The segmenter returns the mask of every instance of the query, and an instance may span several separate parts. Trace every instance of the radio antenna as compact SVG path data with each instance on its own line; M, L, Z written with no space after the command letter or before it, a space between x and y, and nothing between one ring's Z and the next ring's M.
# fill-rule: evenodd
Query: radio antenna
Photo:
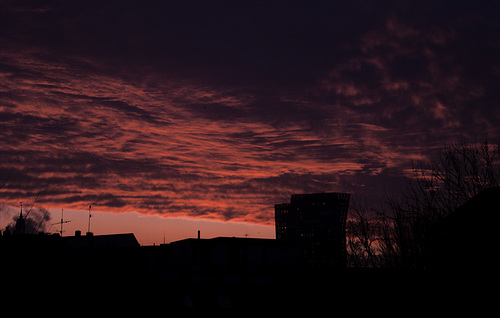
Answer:
M63 217L63 209L61 209L61 217L60 224L61 222L60 226L61 226L60 231L60 235L62 238L63 230L63 226L64 222Z
M61 218L60 222L54 223L51 225L55 225L60 224L60 230L59 232L61 237L62 237L63 231L63 224L71 222L72 221L64 221L63 216L63 209L61 209ZM48 211L47 209L47 211L46 214Z
M91 215L92 217L91 212L91 205L89 205L89 215L88 228L88 232L86 233L90 233L91 225Z

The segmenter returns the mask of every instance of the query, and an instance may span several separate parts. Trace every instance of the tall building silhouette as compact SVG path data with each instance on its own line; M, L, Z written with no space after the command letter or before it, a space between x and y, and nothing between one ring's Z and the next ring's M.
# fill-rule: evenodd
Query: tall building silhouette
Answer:
M296 243L298 260L305 266L324 269L341 268L346 267L346 235L345 230L350 194L344 193L317 193L313 194L296 194L291 196L291 203L275 204L275 216L276 236L277 240L284 240Z

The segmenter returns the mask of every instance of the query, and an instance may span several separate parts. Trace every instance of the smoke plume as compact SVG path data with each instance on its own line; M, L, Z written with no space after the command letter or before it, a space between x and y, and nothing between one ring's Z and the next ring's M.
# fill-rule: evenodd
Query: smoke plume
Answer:
M25 234L35 234L39 232L43 232L47 230L48 221L52 220L51 219L51 215L49 210L42 208L33 208L29 211L23 212L23 217L25 222L24 231ZM20 216L17 213L13 218L11 223L6 226L5 231L13 235Z

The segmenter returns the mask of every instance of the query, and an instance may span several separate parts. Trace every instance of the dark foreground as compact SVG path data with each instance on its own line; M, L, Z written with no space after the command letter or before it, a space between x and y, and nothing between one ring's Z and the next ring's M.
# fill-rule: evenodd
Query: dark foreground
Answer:
M103 236L86 239L79 237L60 238L52 236L27 236L5 237L0 242L2 303L5 311L24 316L46 314L99 316L104 315L140 314L142 318L155 315L168 316L180 312L199 314L218 311L256 316L271 313L282 315L308 312L308 316L355 316L381 314L396 316L470 314L477 316L496 309L496 268L490 264L487 268L463 266L448 266L435 271L423 270L358 269L330 270L303 267L299 264L286 265L286 246L278 246L273 242L255 240L225 239L209 240L188 240L167 246L151 247L100 247L96 244L113 237L113 244L123 244L128 235ZM282 252L277 254L256 253L257 257L250 257L259 246L268 251ZM212 245L218 248L207 249ZM225 250L219 247L230 246Z
M496 307L495 284L489 275L457 273L350 269L327 275L298 275L294 278L287 278L255 277L244 280L228 277L221 280L207 279L174 280L149 273L129 275L122 273L105 275L89 268L86 273L71 275L67 270L39 272L35 268L26 272L16 272L4 273L3 285L5 306L16 309L25 314L49 313L96 315L114 315L140 313L144 317L151 315L167 316L183 311L194 313L221 311L260 315L272 312L286 314L305 311L312 316L321 315L333 316L344 315L357 316L371 314L384 314L396 316L465 313L483 314Z

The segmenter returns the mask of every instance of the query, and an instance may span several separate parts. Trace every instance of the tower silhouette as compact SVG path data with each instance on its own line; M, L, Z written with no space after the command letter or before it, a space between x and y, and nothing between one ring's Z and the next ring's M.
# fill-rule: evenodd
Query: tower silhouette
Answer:
M275 204L275 215L276 239L290 241L296 244L298 259L303 265L322 269L342 268L346 267L346 239L345 230L350 194L344 193L317 193L313 194L296 194L291 196L291 203Z

